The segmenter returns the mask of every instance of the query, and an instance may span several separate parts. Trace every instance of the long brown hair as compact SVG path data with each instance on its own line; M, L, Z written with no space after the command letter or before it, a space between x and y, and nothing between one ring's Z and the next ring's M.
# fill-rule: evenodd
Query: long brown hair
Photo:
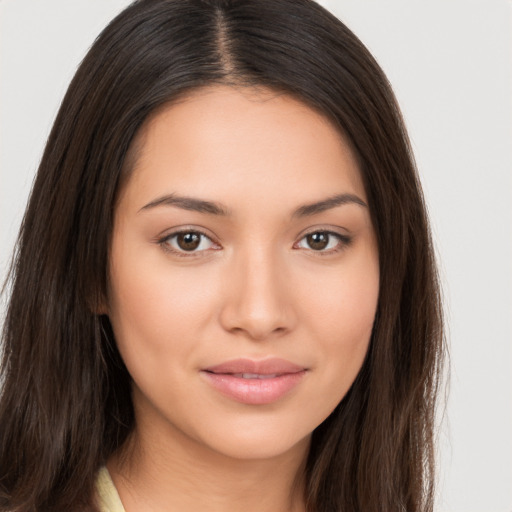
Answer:
M151 112L194 89L217 83L264 86L290 94L323 113L339 128L358 158L378 242L380 263L380 296L369 352L353 386L328 419L314 431L306 471L306 505L310 512L432 511L433 507L434 458L433 453L434 411L443 351L442 321L438 282L423 197L401 115L386 77L362 43L335 17L311 0L140 0L133 3L102 32L80 66L63 101L44 152L22 225L10 277L11 294L3 333L2 390L0 401L0 508L15 511L95 510L93 495L96 471L132 432L134 422L129 375L119 355L107 316L95 315L96 307L106 296L108 260L115 198L128 165L127 155L134 137Z

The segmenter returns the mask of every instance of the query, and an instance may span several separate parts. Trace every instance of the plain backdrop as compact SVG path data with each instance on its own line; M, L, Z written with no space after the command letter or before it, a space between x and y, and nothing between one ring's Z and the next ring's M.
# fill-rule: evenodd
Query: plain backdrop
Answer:
M431 216L443 281L451 356L451 381L445 416L439 435L439 497L436 510L443 512L512 512L512 150L512 2L504 0L327 0L320 3L330 9L358 35L377 58L392 83L404 113L414 147ZM76 67L97 34L116 13L129 3L125 0L0 0L0 276L3 280L30 187L47 136L58 107Z

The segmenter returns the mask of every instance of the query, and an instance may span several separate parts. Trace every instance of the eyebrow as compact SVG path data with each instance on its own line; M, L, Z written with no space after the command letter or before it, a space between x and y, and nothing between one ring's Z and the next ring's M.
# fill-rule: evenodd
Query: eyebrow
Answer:
M330 209L347 204L355 204L365 208L367 208L367 204L359 197L353 194L338 194L323 200L301 206L294 211L293 217L305 217L315 215Z
M139 211L151 209L160 206L175 206L182 209L187 210L216 215L226 216L230 214L229 210L220 204L215 202L190 197L182 196L178 196L174 194L170 194L161 197L143 206Z
M219 203L186 196L179 196L175 194L171 194L160 197L154 200L142 207L139 211L147 210L162 206L174 206L186 210L215 215L224 216L229 216L231 211ZM292 217L297 217L301 218L315 215L333 208L347 204L355 204L367 209L367 204L360 198L353 194L338 194L323 200L303 205L299 207L293 212Z

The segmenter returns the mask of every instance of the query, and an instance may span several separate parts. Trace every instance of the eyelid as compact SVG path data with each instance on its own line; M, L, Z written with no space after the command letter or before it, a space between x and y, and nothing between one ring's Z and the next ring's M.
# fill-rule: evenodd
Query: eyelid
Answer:
M166 232L155 239L156 243L161 246L164 251L171 253L180 257L200 257L212 250L218 250L222 248L218 241L210 234L200 227L194 226L182 226ZM315 226L306 230L300 234L297 240L293 245L293 248L299 250L305 250L312 253L325 256L338 253L343 250L351 244L353 240L352 235L345 234L338 231L338 227L334 228L330 226ZM208 239L215 247L206 249L189 251L181 250L171 247L168 241L177 236L185 233L196 233ZM324 233L339 239L339 244L334 248L323 250L317 250L310 248L297 247L298 244L308 236L317 233Z
M220 245L211 234L209 234L204 230L195 226L183 226L166 232L165 234L158 236L155 242L162 247L163 250L169 253L182 257L198 257L202 256L207 252L211 250L220 250ZM168 242L171 239L181 234L186 234L189 233L194 233L206 238L211 241L213 245L217 246L216 248L212 248L190 251L180 250L170 246Z
M351 244L353 240L353 236L348 234L342 233L336 230L341 228L336 228L324 226L317 226L308 229L299 235L297 242L294 243L294 248L301 250L301 249L321 256L325 256L335 254L341 252ZM325 233L338 239L339 243L337 247L326 250L319 250L296 247L302 240L308 236L316 233Z
M320 232L326 232L330 233L344 237L345 236L350 237L350 230L344 226L329 224L315 224L304 229L299 233L297 237L301 238L310 234Z

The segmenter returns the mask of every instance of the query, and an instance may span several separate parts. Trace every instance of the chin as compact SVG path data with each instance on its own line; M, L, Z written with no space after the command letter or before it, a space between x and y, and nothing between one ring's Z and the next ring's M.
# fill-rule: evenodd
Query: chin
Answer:
M246 460L265 460L296 455L300 460L304 459L309 449L311 433L299 438L292 438L286 435L270 434L266 436L261 434L257 435L239 435L238 433L222 439L210 440L209 447L215 452L229 458L241 461Z

